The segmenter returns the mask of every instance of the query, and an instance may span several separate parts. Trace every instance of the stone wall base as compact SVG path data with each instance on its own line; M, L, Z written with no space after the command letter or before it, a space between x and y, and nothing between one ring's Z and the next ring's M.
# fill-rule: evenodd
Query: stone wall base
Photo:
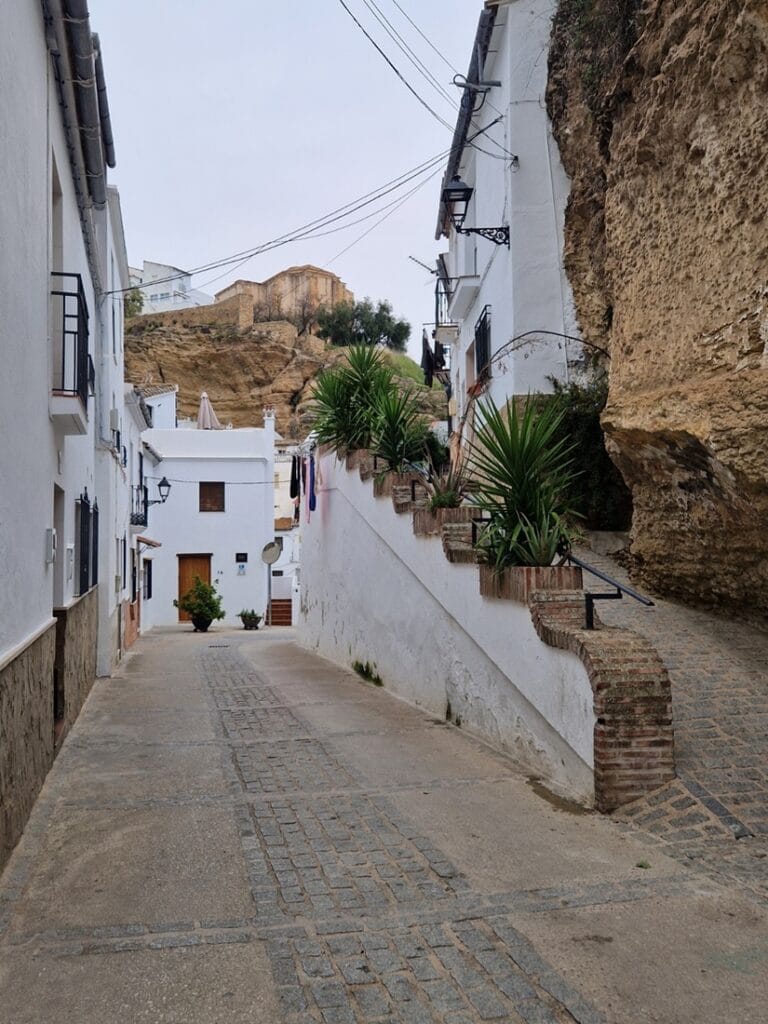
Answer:
M53 683L56 646L56 623L52 625L0 672L0 870L4 866L21 835L54 758Z
M56 653L55 672L59 716L56 723L56 741L59 746L75 722L96 678L96 658L98 627L98 587L94 588L67 608L53 609L57 620L56 633Z

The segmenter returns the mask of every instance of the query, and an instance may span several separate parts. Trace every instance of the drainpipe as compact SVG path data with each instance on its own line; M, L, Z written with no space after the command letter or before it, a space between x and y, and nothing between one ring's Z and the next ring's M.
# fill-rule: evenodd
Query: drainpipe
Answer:
M48 45L52 58L71 170L89 268L96 290L101 291L101 279L96 259L97 247L95 227L93 221L92 201L89 193L88 180L78 124L77 108L73 84L73 74L61 0L43 0L43 7L48 29Z
M64 7L70 44L74 77L73 83L89 192L97 209L102 209L106 203L106 178L95 64L94 41L90 28L87 0L64 0Z

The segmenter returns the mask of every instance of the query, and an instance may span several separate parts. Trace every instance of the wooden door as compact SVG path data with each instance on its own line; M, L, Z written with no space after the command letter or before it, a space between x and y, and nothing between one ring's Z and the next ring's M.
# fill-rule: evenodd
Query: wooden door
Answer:
M178 595L179 599L192 588L195 576L199 576L202 582L211 583L211 554L183 554L178 556ZM179 608L179 622L190 621L190 615Z

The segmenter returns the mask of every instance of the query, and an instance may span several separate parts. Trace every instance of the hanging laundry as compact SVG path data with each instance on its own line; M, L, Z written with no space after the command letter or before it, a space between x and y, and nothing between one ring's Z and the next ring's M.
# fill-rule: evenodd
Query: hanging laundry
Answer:
M289 493L291 498L297 498L299 494L299 459L297 455L292 456L292 464L290 482L290 489Z
M309 462L309 511L315 511L316 507L315 478L315 460L314 456L311 456Z

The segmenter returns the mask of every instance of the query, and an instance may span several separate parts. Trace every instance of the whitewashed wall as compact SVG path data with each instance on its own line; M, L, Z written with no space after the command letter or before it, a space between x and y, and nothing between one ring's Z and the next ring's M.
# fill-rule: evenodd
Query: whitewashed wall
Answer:
M509 224L511 240L509 249L476 236L450 236L448 264L452 275L477 274L479 288L470 306L461 312L459 339L452 356L454 390L461 414L468 384L467 353L474 340L474 327L486 304L491 306L491 353L526 331L543 330L578 335L572 292L563 265L563 224L570 185L562 165L546 109L547 57L554 0L532 0L528 3L505 3L499 7L483 79L501 81L501 86L492 88L483 107L473 119L470 135L488 126L503 113L504 119L475 141L481 149L465 147L460 176L475 189L465 226L493 227ZM564 381L568 374L565 344L555 337L529 344L494 366L488 393L500 406L513 395L552 391L551 377ZM516 155L519 161L512 166L503 151Z
M163 546L145 553L153 562L153 597L142 603L142 629L178 623L178 612L172 604L178 595L178 554L211 553L211 577L222 597L226 616L221 625L240 626L238 615L243 607L265 613L267 601L267 568L261 560L262 547L274 538L273 430L257 429L214 431L152 429L144 432L144 438L163 458L147 477L152 499L157 495L157 480L165 475L172 484L168 502L151 507L147 534ZM199 481L225 481L225 512L199 512ZM249 554L245 575L239 575L235 554L243 551Z
M363 482L331 456L323 456L318 508L303 532L299 640L339 665L351 666L355 661L372 663L389 691L443 718L448 705L465 728L505 750L564 793L589 804L593 797L593 695L586 671L576 656L545 646L536 635L527 606L479 597L477 567L451 564L445 559L439 538L414 537L410 515L395 515L390 498L373 498L371 482Z

